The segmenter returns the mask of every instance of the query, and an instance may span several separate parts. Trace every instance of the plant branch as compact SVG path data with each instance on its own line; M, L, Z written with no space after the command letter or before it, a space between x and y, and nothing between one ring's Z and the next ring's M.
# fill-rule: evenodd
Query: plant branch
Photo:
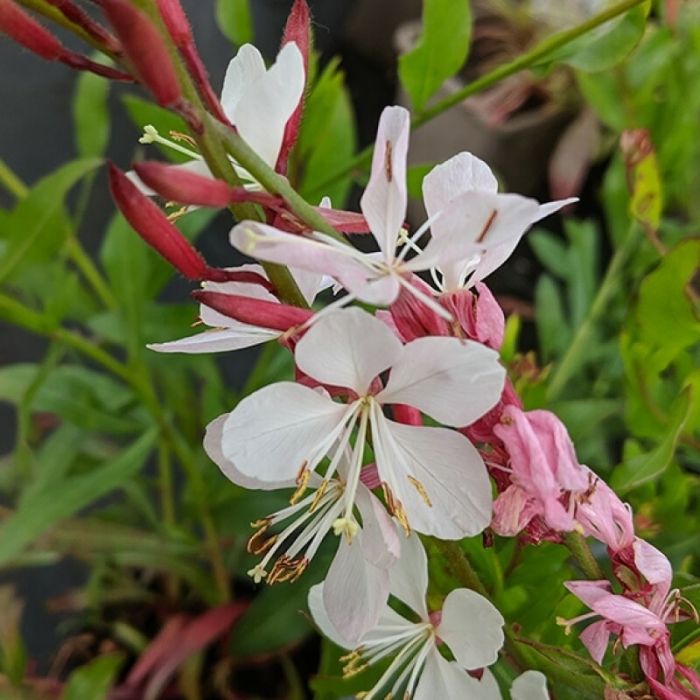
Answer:
M580 533L576 531L571 531L564 536L564 542L583 572L586 577L591 580L604 580L606 577L600 566L594 556L584 536Z
M431 107L415 116L412 121L412 129L416 129L468 98L486 90L512 75L535 65L549 54L629 10L642 4L646 0L622 0L572 28L556 33L544 39L529 51L510 62L496 68L470 83L463 88L439 101ZM373 150L372 144L359 153L344 167L319 184L318 190L322 191L355 170L365 167L371 158Z

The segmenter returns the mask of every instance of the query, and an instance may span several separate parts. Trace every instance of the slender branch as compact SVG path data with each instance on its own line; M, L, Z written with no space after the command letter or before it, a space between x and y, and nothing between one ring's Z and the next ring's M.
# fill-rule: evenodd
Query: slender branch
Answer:
M622 0L603 11L570 29L551 35L540 42L529 51L510 62L498 67L467 85L463 88L439 101L425 111L415 116L412 121L412 130L420 127L469 97L484 91L510 76L535 65L549 54L629 10L642 4L646 0ZM355 170L364 168L371 159L373 148L372 144L359 153L345 166L320 183L317 189L321 192Z
M464 552L457 542L441 540L433 537L432 541L445 559L449 568L462 585L470 589L475 591L488 598L489 594L486 588Z
M564 538L565 545L569 550L587 578L591 580L602 580L606 578L600 566L594 556L584 536L580 532L573 531L566 534Z
M590 347L590 342L598 321L607 312L611 300L620 287L620 274L637 246L641 238L639 225L633 221L625 239L615 252L587 316L577 330L571 343L553 372L547 391L547 398L551 402L559 398L565 388L580 366L583 357Z
M0 184L13 196L17 199L22 199L28 194L29 190L27 186L1 158L0 161Z
M103 304L107 309L115 309L118 305L113 293L89 255L86 252L84 248L75 234L71 232L66 240L66 248L69 256Z

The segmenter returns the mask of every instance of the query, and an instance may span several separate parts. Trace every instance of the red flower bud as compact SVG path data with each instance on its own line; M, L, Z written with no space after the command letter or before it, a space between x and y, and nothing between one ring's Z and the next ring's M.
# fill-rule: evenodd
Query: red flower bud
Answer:
M0 32L4 33L26 48L47 60L59 61L75 69L86 70L111 79L122 80L131 80L131 76L118 70L94 62L79 54L71 52L64 48L58 39L39 23L10 0L0 0Z
M141 193L123 172L110 163L109 168L109 182L112 195L118 207L129 223L145 242L152 247L186 277L192 280L201 280L207 278L208 267L203 259L182 234L167 218L154 202Z
M106 50L116 54L120 53L121 49L120 45L116 38L82 9L71 0L45 0L51 5L59 9L64 16L69 20L80 27L95 40L102 44Z
M305 322L314 315L312 310L295 307L280 303L256 299L250 297L203 291L195 291L192 296L203 304L224 315L244 323L266 328L282 331L286 331Z
M166 199L189 205L217 207L225 207L233 203L251 202L274 208L282 206L282 200L278 197L263 192L251 192L242 187L233 187L220 180L194 173L180 167L157 162L142 162L134 165L134 169L142 181L150 188Z
M303 56L305 72L308 82L308 71L311 40L310 11L306 0L295 0L287 20L282 41L282 46L291 42L296 43ZM301 123L304 101L303 96L299 104L287 123L282 144L276 166L276 170L281 173L286 173L288 157L298 138Z
M158 8L170 35L185 61L189 72L206 104L216 117L225 124L229 124L220 102L210 83L206 68L197 50L189 21L181 5L179 0L157 0Z
M11 0L0 0L0 30L18 43L47 60L59 60L64 54L63 47L56 37L21 9Z
M138 78L152 93L160 105L166 107L175 107L182 104L182 97L179 82L167 47L157 28L146 14L132 5L128 0L102 0L101 4L106 15L117 35L127 56L134 65Z

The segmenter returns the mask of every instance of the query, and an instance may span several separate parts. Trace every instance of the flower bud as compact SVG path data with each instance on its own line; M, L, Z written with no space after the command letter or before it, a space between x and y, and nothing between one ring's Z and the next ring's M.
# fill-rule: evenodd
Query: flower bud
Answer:
M126 54L133 64L139 79L152 93L160 105L166 107L174 107L182 104L182 95L178 79L167 47L157 28L146 14L132 5L128 0L102 0L101 4L108 19L120 40Z
M190 244L179 230L170 222L157 205L144 195L139 190L122 171L110 163L109 168L109 182L112 195L118 207L129 223L140 236L163 257L187 278L193 280L202 280L208 277L209 268L201 256Z
M15 4L12 0L0 0L0 30L18 43L47 60L59 60L63 55L64 51L63 47L56 37Z
M80 27L94 39L102 45L104 49L112 53L117 54L121 52L121 47L116 38L82 9L71 0L45 0L51 5L55 7L69 20Z
M244 323L275 330L286 331L307 321L313 316L313 310L290 306L285 304L236 295L202 291L194 291L193 295L199 302L228 317Z
M174 166L156 162L142 162L134 165L134 169L140 178L147 186L166 199L189 205L215 207L225 207L233 203L252 202L271 207L281 206L283 200L267 193L251 192L242 187L232 187L223 181L195 173L180 166Z

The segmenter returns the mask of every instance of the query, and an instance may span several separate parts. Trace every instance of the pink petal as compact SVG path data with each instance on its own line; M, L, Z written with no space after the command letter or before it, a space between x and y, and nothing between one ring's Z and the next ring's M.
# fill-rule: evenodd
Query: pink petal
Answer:
M588 626L581 632L580 637L581 641L587 649L594 660L599 664L601 664L608 646L610 635L609 624L607 620L601 620Z

